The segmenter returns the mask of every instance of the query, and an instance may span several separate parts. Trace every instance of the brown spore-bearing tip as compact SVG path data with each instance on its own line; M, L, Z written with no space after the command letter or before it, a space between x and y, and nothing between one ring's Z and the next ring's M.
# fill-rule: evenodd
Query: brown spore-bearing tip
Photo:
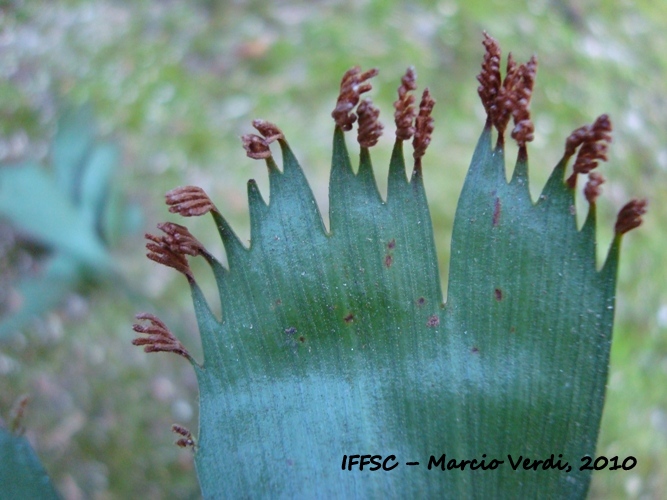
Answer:
M194 279L185 255L175 243L175 237L168 234L165 236L158 236L147 233L145 236L148 241L146 247L148 251L147 256L149 259L174 269L185 275L189 281L193 281ZM166 229L160 228L164 231Z
M514 92L512 94L512 106L511 111L513 119L514 125L511 135L520 147L525 147L526 142L531 142L534 138L534 126L530 118L529 107L535 80L537 65L537 61L534 55L525 65L519 65L517 81Z
M394 104L395 111L394 116L396 128L396 136L398 140L409 140L415 133L414 121L417 114L417 111L414 105L415 97L411 92L416 90L416 74L413 67L409 67L401 80L401 84L398 88L398 98Z
M534 127L530 117L529 109L537 68L537 61L534 56L525 64L517 65L511 54L508 55L506 77L501 81L500 67L501 53L498 42L485 32L483 43L485 50L481 73L476 77L480 83L478 93L487 114L487 123L494 125L499 135L498 141L501 142L510 117L515 121L512 136L517 142L520 148L524 148L526 143L533 140Z
M604 177L600 174L596 172L590 172L588 179L584 189L584 194L587 200L591 204L593 204L599 196L601 191L600 187L605 181Z
M373 105L371 99L364 99L357 108L358 117L359 121L358 126L358 142L362 148L369 148L377 144L383 130L383 125L378 121L380 110Z
M495 125L498 108L497 105L498 96L501 84L500 66L501 54L500 46L496 40L484 32L484 39L482 42L485 48L485 54L483 60L481 73L476 77L479 82L478 93L487 114L487 119Z
M257 119L252 122L253 127L258 130L263 137L265 142L269 144L277 140L284 140L285 138L283 132L274 124L264 120Z
M419 170L421 167L421 159L431 141L431 136L434 129L434 121L431 115L435 102L430 93L429 89L425 87L421 100L418 114L415 121L415 130L413 140L413 157L415 161L415 169Z
M157 227L166 234L161 237L161 241L166 244L173 253L178 254L185 254L193 256L204 255L209 255L203 246L189 231L186 227L175 223L167 222L157 224Z
M565 150L564 154L566 158L571 157L579 147L579 150L573 168L573 172L567 180L567 183L570 188L576 187L577 174L587 174L597 167L599 160L607 161L608 144L612 141L611 130L612 132L612 124L607 114L603 114L597 118L594 124L581 127L572 132L566 141Z
M375 68L362 73L360 67L356 66L345 72L341 81L340 91L336 105L332 113L335 123L344 131L350 131L357 118L357 116L352 111L359 102L361 94L370 91L372 87L368 80L378 74L378 70Z
M148 336L135 338L131 343L136 346L144 346L144 352L173 352L193 362L191 355L179 340L173 335L162 321L154 315L149 313L140 313L136 315L136 320L148 320L150 324L133 324L133 330L138 333L145 334Z
M25 429L22 424L27 408L27 406L30 400L30 396L26 394L21 396L20 396L14 404L10 412L11 421L10 430L13 434L18 435L22 435L25 433Z
M165 194L165 199L171 213L177 213L186 217L202 215L217 209L202 188L194 186L182 186L171 190Z
M647 200L643 199L633 199L624 206L619 212L615 226L615 232L618 236L624 234L642 224L642 216L647 212Z
M184 436L175 442L175 444L182 448L189 447L194 447L195 443L194 439L191 433L188 429L183 426L176 424L172 424L172 432Z
M253 159L267 159L272 156L269 145L266 139L255 134L247 134L242 136L242 141L243 147L246 151L247 156Z

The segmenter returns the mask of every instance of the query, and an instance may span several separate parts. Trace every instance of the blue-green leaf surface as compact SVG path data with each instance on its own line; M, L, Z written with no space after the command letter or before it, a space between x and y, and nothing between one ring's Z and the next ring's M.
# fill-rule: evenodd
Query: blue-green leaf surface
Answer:
M200 431L195 457L199 479L205 498L232 496L304 498L390 497L447 498L585 497L591 471L579 471L582 456L594 454L604 396L611 335L619 237L615 240L606 267L596 271L594 210L580 232L575 224L573 191L563 183L564 164L557 166L537 205L530 201L526 162L518 162L511 183L506 183L502 148L492 149L489 128L480 138L458 205L453 236L447 304L443 304L436 255L421 169L406 180L401 141L396 144L391 162L386 203L378 194L368 151L362 148L358 174L353 172L341 130L335 130L330 190L330 233L326 232L310 189L289 147L282 141L283 173L268 159L271 203L267 206L252 180L248 186L251 220L251 247L244 248L219 213L213 213L227 252L229 269L213 264L223 309L221 323L212 315L197 285L192 288L204 352L204 363L196 368L200 390ZM393 455L398 466L390 471L342 470L343 455ZM505 462L493 470L444 470L428 466L431 456L438 460L444 453L446 462L472 459ZM550 459L565 470L524 470L523 459ZM523 464L513 471L508 457Z
M43 467L29 443L25 437L14 435L0 425L0 498L13 499L41 499L45 500L58 499L59 497Z

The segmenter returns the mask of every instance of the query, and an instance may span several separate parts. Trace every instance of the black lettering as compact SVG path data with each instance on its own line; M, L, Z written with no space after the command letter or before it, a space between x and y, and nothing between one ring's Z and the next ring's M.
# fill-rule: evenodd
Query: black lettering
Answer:
M488 467L485 469L483 470L487 470L489 469L493 470L497 469L499 465L504 464L504 461L500 461L496 459L493 459L490 463Z
M344 470L345 470L346 467L347 455L344 455L343 458L342 465L341 469Z
M606 468L608 464L608 460L605 456L601 456L595 459L594 466L595 470L602 470ZM603 460L603 464L598 463L602 460Z
M395 455L390 455L384 460L383 465L383 470L388 471L392 470L393 469L398 466L398 462L394 463L392 466L388 467L387 468L387 463L390 459L391 460L395 461L396 458Z
M585 456L581 458L582 463L583 462L587 462L581 466L579 470L593 470L593 469L590 465L593 459L589 456Z
M428 464L428 470L431 470L432 466L436 466L434 467L440 466L442 471L446 470L445 469L445 465L446 455L444 454L443 453L437 461L433 455L430 456Z
M360 464L358 460L360 457L360 455L351 455L349 458L348 467L348 471L351 471L354 465Z
M364 465L369 465L370 463L370 459L371 455L362 455L361 458L359 470L362 471L363 471Z
M548 461L550 461L550 468L556 468L559 470L566 470L569 466L568 462L562 463L561 460L563 457L562 453L558 455L559 459L555 462L553 462L554 457L553 453Z
M510 463L511 468L516 471L521 463L521 462L523 458L522 456L519 456L518 460L515 462L513 460L511 455L508 455L508 459Z
M629 456L623 460L622 466L623 470L630 470L636 466L637 464L637 459L633 456ZM625 464L630 460L631 460L631 464L629 465Z
M371 457L371 464L373 465L370 469L371 471L375 471L379 470L382 466L381 462L380 462L382 458L380 455L375 455Z

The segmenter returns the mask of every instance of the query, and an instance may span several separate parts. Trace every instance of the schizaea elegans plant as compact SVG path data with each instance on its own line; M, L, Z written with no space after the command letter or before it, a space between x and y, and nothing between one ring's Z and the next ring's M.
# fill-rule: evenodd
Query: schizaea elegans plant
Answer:
M566 140L564 152L536 203L529 197L527 147L535 132L529 107L538 65L535 57L520 65L509 55L503 76L499 43L486 34L478 91L487 117L459 199L453 230L447 302L443 301L430 216L424 189L423 158L433 136L434 97L427 87L418 100L415 70L410 67L402 78L394 108L396 138L389 169L387 198L383 200L376 187L370 152L383 132L378 110L367 96L377 71L353 68L344 74L332 116L335 122L330 187L330 227L327 232L308 183L280 128L264 120L252 122L258 133L241 138L248 157L266 161L270 183L270 204L265 202L254 180L247 182L252 236L249 247L243 245L208 194L196 186L179 187L165 194L169 211L187 217L210 214L226 250L228 266L223 266L182 224L159 223L160 234L147 235L148 258L183 273L191 289L205 358L196 361L169 328L152 313L139 313L134 343L149 352L173 352L190 361L198 377L200 397L198 436L175 424L179 445L192 448L203 495L208 498L228 496L341 497L355 496L522 497L526 496L585 497L592 471L580 469L580 458L594 455L604 400L612 332L619 251L624 234L640 225L647 206L645 200L632 200L619 211L613 240L603 267L596 268L596 203L604 180L597 169L607 155L613 125L606 114L575 130ZM189 265L190 257L203 257L214 272L222 306L222 318L213 316ZM352 470L345 458L354 454L388 457L399 465L390 471ZM575 194L580 176L587 176L584 190L589 212L581 230L576 224ZM505 180L505 139L507 130L519 149L511 181ZM344 136L356 126L361 157L354 171ZM462 460L504 460L504 465L482 471L460 466ZM511 468L508 458L549 461L551 468ZM412 173L407 179L403 153L412 141ZM282 154L282 170L272 154L276 142Z

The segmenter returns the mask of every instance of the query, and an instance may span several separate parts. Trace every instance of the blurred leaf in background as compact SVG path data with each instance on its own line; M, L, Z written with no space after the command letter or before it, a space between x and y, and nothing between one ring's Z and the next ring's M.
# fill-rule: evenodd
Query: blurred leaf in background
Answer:
M609 179L599 206L599 258L606 253L617 208L632 195L647 197L652 209L643 226L624 246L618 286L617 312L608 391L597 453L638 457L638 467L627 473L602 471L594 473L591 497L667 498L667 269L663 260L667 240L665 188L667 184L667 36L667 2L608 0L451 0L191 1L56 0L49 2L13 0L0 4L0 161L28 158L44 160L61 100L79 105L89 102L94 106L101 135L120 131L125 167L115 179L119 194L143 199L148 228L163 219L160 201L165 191L183 183L202 186L225 212L242 240L250 236L245 180L255 177L262 192L269 192L264 166L248 162L238 140L255 117L280 122L308 173L321 212L328 213L327 187L333 125L329 115L338 90L332 79L354 65L381 68L373 99L381 109L392 109L397 78L412 64L439 103L434 110L437 127L424 168L442 280L446 284L454 209L484 113L476 94L481 32L487 30L522 61L535 52L540 64L532 107L536 128L530 164L551 165L561 156L564 135L603 112L609 113L616 127L604 174ZM81 295L89 310L80 321L63 322L49 314L44 324L50 335L15 338L0 354L0 403L18 393L30 392L34 404L26 426L36 437L34 444L62 494L195 498L199 491L190 454L174 447L169 425L179 421L196 433L196 382L182 360L154 359L131 350L129 322L138 305L100 288ZM138 239L128 239L115 247L116 265L152 302L151 309L173 328L194 356L201 354L189 295L171 273L147 264ZM194 220L189 230L224 261L224 252L215 232ZM385 136L375 149L376 178L385 180L392 144ZM550 169L531 168L531 186L534 199L546 181ZM210 298L216 293L213 277L199 282Z
M18 285L16 303L0 322L0 340L21 328L29 321L61 303L69 292L87 282L95 283L107 278L119 279L107 247L127 232L136 231L140 224L138 208L119 204L113 190L113 176L118 166L119 154L117 146L97 141L94 118L89 106L67 111L61 115L51 154L53 168L47 169L32 161L0 167L0 217L9 221L17 231L48 250L44 266L35 275L24 277Z

